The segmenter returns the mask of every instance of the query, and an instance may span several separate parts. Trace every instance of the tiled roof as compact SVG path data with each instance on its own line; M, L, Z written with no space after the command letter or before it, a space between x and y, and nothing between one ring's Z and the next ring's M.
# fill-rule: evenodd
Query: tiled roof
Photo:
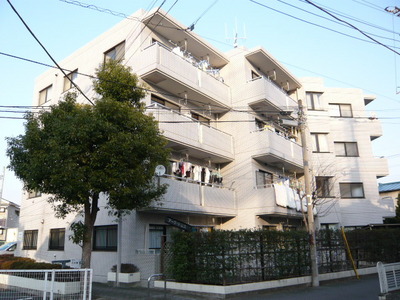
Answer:
M400 181L396 182L384 183L379 183L379 192L384 192L395 191L399 190L400 192Z

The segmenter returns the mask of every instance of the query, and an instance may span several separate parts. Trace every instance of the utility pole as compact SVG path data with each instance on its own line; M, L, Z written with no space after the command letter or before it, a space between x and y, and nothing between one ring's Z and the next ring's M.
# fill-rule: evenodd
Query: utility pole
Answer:
M3 194L4 183L5 173L5 167L3 167L3 173L4 174L0 175L0 182L1 180L0 189L0 201L1 201Z
M312 286L315 287L319 286L319 279L317 259L317 254L315 232L315 228L313 210L311 182L311 177L309 163L309 152L307 144L306 119L304 114L304 110L301 99L298 100L299 112L299 122L301 134L302 149L303 154L304 174L305 190L307 205L307 214L308 228L310 248L311 272L312 272Z

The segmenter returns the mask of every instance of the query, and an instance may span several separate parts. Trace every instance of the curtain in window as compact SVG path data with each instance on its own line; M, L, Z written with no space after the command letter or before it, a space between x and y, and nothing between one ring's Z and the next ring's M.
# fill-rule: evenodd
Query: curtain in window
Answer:
M101 247L106 247L107 243L107 233L106 229L98 229L96 230L95 239L95 243L96 247L103 248Z

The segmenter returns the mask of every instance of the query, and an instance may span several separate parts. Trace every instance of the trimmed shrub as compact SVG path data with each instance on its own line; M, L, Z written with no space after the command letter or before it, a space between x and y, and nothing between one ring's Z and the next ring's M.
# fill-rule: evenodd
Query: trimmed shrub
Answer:
M139 272L139 268L136 265L132 264L126 264L122 263L121 266L121 273L134 273ZM111 272L116 272L117 270L117 265L115 265L111 268Z
M7 270L21 270L28 269L26 270L36 269L60 269L63 267L59 264L54 264L41 262L37 262L34 260L29 258L21 257L1 257L0 260L0 269Z

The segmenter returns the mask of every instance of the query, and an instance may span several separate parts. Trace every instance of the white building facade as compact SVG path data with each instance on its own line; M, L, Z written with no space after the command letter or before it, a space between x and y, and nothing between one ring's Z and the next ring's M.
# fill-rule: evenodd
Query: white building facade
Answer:
M171 150L170 162L159 181L170 185L160 205L134 212L122 220L122 263L135 263L141 269L142 279L160 271L159 254L162 243L175 230L181 230L186 223L199 230L257 228L284 230L303 227L303 216L297 189L302 186L303 169L302 148L297 125L298 99L308 91L321 93L329 106L328 95L335 91L325 88L318 82L304 82L305 86L311 85L311 89L302 89L302 83L261 47L249 50L237 48L227 53L221 52L171 17L160 11L147 12L139 11L133 15L141 20L126 19L61 62L62 68L70 71L68 75L90 99L95 96L90 77L106 58L122 59L122 63L131 67L149 91L144 99L148 112L157 120ZM340 184L363 183L363 198L359 197L358 186L354 187L357 197L334 201L334 215L328 214L319 223L343 226L356 226L372 222L381 223L384 216L390 216L390 211L379 205L376 177L387 174L387 162L372 157L370 139L382 135L378 120L333 118L325 105L323 110L309 110L310 133L327 133L328 153L313 153L313 170L319 170L317 163L329 157L341 171L335 193L354 189ZM51 207L47 202L48 195L27 195L21 206L18 254L45 261L80 259L81 249L69 240L71 223L79 219L80 215L70 215L62 220L56 218ZM117 220L107 215L103 198L96 223L92 258L95 281L106 281L107 272L116 262ZM36 80L33 105L50 105L62 100L64 93L70 90L71 85L58 69L50 69ZM351 103L353 111L360 111L360 116L365 117L364 100L361 91L348 91L349 97L336 97L334 104ZM358 142L359 156L350 158L335 155L336 143ZM328 174L315 172L316 176L335 177L337 172ZM351 124L354 129L352 133L342 130ZM79 100L86 104L84 97L79 95ZM318 125L320 117L325 125Z
M382 129L380 123L372 113L366 111L366 106L374 100L375 96L365 95L360 89L350 88L331 88L325 87L321 78L302 78L304 103L307 108L307 123L309 134L309 143L312 153L311 157L315 191L314 197L318 203L317 209L319 222L323 227L336 228L343 226L348 227L359 227L369 224L382 224L383 218L393 216L394 212L393 203L380 198L377 181L378 178L388 175L388 168L387 159L380 157L374 157L372 150L372 141L382 136Z

